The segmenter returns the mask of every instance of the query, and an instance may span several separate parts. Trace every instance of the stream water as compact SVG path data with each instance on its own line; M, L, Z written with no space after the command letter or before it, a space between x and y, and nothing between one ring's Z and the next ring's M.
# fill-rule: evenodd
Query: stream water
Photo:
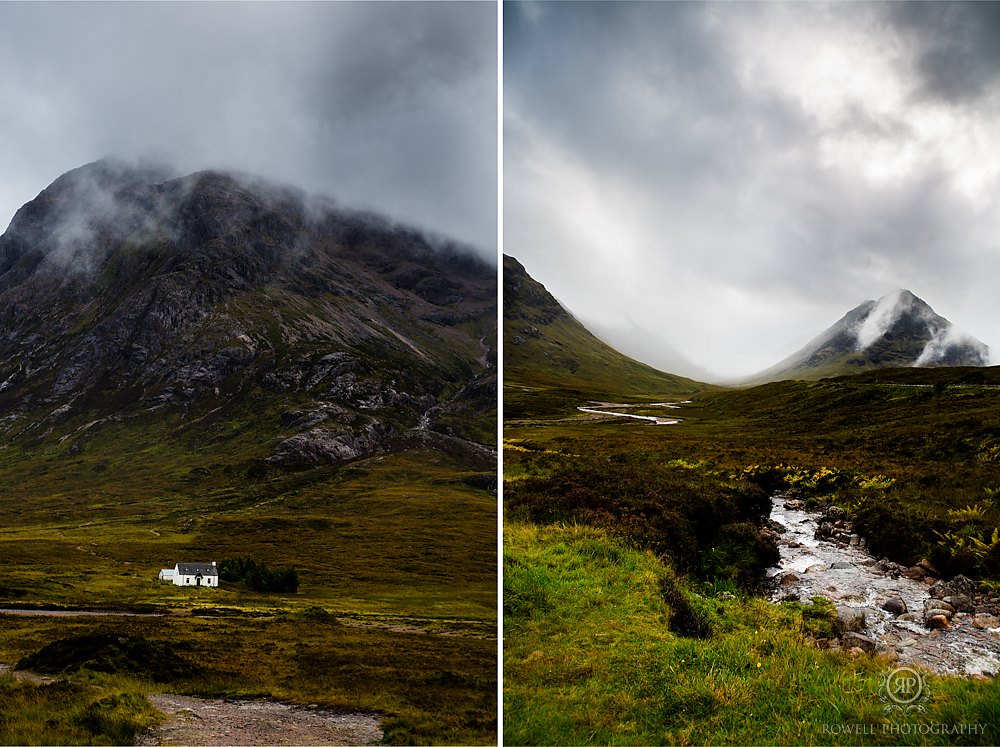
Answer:
M785 496L775 496L772 500L771 518L787 530L777 536L781 557L780 566L771 570L771 574L778 583L771 597L776 601L793 594L804 601L818 594L828 598L841 608L853 608L864 613L866 621L865 634L875 639L881 652L895 651L902 664L918 664L939 673L996 676L1000 671L1000 628L980 629L972 625L972 616L956 615L951 629L930 631L922 622L923 603L929 596L927 583L902 577L894 578L878 569L878 560L861 547L846 547L834 542L815 538L820 516L814 513L785 507ZM901 620L880 607L891 596L900 597L909 611L921 613L917 620Z

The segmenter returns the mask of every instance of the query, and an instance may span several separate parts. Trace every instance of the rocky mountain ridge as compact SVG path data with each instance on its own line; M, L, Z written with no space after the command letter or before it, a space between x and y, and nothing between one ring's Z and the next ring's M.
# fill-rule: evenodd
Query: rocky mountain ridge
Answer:
M477 461L488 461L493 428L496 386L496 271L468 250L373 215L250 177L210 171L175 178L163 170L104 160L68 172L19 210L0 240L0 439L27 443L57 437L78 448L101 423L170 411L194 418L221 408L250 407L268 419L269 460L278 463L333 463L416 440L468 451Z

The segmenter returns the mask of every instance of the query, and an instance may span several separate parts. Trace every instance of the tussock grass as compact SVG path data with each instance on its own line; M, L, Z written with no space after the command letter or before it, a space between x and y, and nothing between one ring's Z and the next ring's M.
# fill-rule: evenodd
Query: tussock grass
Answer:
M673 573L651 554L632 549L601 530L587 527L514 523L505 528L505 682L504 697L505 741L512 744L915 744L979 743L984 737L887 734L882 730L896 722L883 714L877 695L882 673L892 664L871 656L856 659L811 647L802 637L802 611L798 605L774 606L755 596L732 599L692 597L711 622L712 635L704 639L684 638L668 630L672 611L660 592L660 582ZM934 699L922 723L986 723L992 730L984 739L996 738L1000 723L1000 685L934 677ZM846 736L832 731L846 724L866 724L875 733Z
M81 681L58 681L53 683L41 684L16 680L13 675L0 673L0 744L41 745L77 744L98 745L120 745L133 744L138 735L156 726L162 717L146 700L147 689L141 683L118 678L103 677Z

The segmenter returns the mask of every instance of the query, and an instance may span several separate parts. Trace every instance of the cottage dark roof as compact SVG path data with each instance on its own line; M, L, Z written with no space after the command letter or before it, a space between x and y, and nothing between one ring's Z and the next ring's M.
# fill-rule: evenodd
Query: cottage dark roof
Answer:
M177 572L182 575L195 575L200 574L203 576L218 576L217 567L210 563L176 563Z

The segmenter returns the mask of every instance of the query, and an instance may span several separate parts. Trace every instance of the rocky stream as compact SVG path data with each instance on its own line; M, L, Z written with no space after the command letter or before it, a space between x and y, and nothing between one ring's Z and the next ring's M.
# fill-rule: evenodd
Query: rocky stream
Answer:
M885 654L905 665L920 665L936 673L994 678L1000 671L1000 599L977 592L975 584L961 576L946 580L926 559L909 568L871 555L841 509L832 506L821 513L807 511L803 502L790 494L773 495L770 528L775 534L782 558L778 567L770 569L772 601L795 599L807 604L815 596L824 596L836 604L841 637L827 643L830 647Z

